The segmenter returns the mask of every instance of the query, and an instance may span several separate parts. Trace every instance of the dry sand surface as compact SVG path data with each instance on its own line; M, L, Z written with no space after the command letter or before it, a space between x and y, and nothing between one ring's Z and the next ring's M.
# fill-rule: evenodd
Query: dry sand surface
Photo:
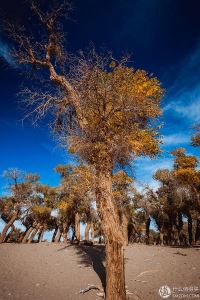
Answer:
M41 244L24 245L18 244L0 244L0 300L13 299L26 300L57 300L80 299L84 300L97 299L102 299L95 295L99 292L92 290L84 294L80 294L79 291L86 288L90 284L100 286L104 285L105 276L103 263L104 255L102 246L75 246L60 244L50 244L45 242ZM128 290L134 294L130 295L128 299L154 300L161 299L158 293L158 289L165 284L171 287L181 288L186 287L200 287L200 249L196 248L173 248L154 246L148 246L135 244L128 247L125 252L126 262L126 280Z

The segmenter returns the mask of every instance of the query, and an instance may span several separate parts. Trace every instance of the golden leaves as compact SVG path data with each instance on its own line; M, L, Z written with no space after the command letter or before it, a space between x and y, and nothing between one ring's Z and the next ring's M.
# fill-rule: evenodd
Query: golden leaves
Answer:
M149 155L151 158L160 152L159 147L159 142L157 138L157 132L155 132L149 129L144 130L140 130L136 129L129 137L128 142L130 146L133 153L137 156L145 155Z
M198 164L198 160L197 157L190 155L186 155L185 153L185 149L183 148L179 148L172 152L172 154L175 158L174 163L174 171L173 173L175 177L176 177L180 184L187 184L195 186L199 188L200 186L200 172L196 168Z
M59 188L60 194L60 198L58 202L57 207L60 211L61 215L66 217L70 214L72 214L76 211L81 211L90 206L92 189L94 185L94 175L91 169L88 167L80 165L79 166L65 165L56 166L56 170L61 174L62 178L60 189Z
M63 200L58 204L58 209L63 210L61 211L66 211L70 209L71 207L69 203Z
M200 172L194 169L190 168L182 168L184 169L179 169L175 171L174 172L174 176L178 179L183 183L185 183L197 185L199 186L200 184Z
M80 98L80 105L83 116L87 124L80 134L75 133L70 136L70 150L77 153L88 162L94 164L99 164L104 161L108 157L113 161L121 161L122 156L124 156L124 161L129 159L132 153L136 155L148 155L153 156L159 152L159 145L157 133L153 134L155 130L150 124L151 120L156 118L161 114L160 103L163 91L157 78L150 76L143 70L135 70L131 67L127 67L123 62L110 61L107 59L104 65L103 60L99 55L95 54L98 59L91 64L85 61L84 72L81 65L76 79L74 83Z
M39 220L48 220L46 219L50 218L51 214L51 208L50 208L46 206L38 205L36 205L32 207L32 211L36 219L37 218Z
M133 186L133 182L134 182L133 178L129 177L124 171L120 171L116 173L115 173L112 178L113 185L112 192L112 196L115 202L121 210L123 207L127 207L130 203L130 193L131 193L135 190Z

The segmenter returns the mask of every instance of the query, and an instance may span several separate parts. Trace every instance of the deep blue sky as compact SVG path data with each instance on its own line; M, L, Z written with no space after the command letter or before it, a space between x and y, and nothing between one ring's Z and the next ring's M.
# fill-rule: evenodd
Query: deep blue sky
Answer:
M102 47L113 51L114 56L118 57L127 52L132 54L133 65L155 74L161 81L167 92L162 104L164 111L163 121L164 126L161 132L164 137L163 149L166 151L161 158L154 161L143 159L138 160L134 165L134 171L138 180L156 185L150 178L157 167L171 167L172 159L168 153L173 148L183 146L191 153L197 154L197 150L189 146L192 129L192 125L200 120L200 20L199 16L200 6L200 0L75 0L73 4L74 10L72 14L73 21L64 25L68 35L68 47L70 51L75 51L81 48L86 48L92 41L98 49ZM36 129L26 120L23 125L20 121L24 116L16 94L19 90L20 80L19 71L12 68L12 60L9 54L9 44L1 32L0 34L0 92L0 101L1 105L0 114L0 174L4 170L11 167L17 167L26 171L40 172L42 182L54 185L58 184L58 178L52 169L59 163L67 163L71 159L55 143L43 121ZM28 23L28 10L21 0L14 1L10 0L5 1L1 0L0 5L1 14L8 15L14 20ZM0 182L2 192L5 183L1 177Z

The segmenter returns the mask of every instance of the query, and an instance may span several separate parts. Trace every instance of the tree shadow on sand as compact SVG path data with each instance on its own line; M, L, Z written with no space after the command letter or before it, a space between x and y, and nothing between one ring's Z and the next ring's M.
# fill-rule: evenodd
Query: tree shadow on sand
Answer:
M105 267L103 263L105 259L105 247L102 245L95 245L91 246L81 245L68 245L63 248L59 249L59 251L63 250L69 247L74 247L76 251L76 253L79 257L80 258L80 262L83 266L87 267L91 266L98 276L100 278L103 289L106 290L106 274Z
M91 246L81 245L75 245L76 253L80 258L80 263L84 265L85 266L91 266L98 276L100 278L102 286L105 292L106 286L106 274L105 267L103 263L105 259L105 247L102 245L95 245Z
M178 248L183 249L192 249L193 248L200 249L200 245L171 245L170 248L175 248L180 249Z

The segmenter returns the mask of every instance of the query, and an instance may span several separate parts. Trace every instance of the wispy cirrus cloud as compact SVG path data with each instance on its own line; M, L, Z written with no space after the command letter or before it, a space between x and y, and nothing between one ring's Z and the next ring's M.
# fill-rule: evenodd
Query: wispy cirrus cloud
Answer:
M173 161L172 161L171 157L164 157L155 159L151 159L146 157L147 158L142 158L136 159L136 160L133 164L133 168L135 169L136 179L136 186L140 189L143 185L147 184L151 186L154 190L155 189L159 186L158 182L153 179L153 176L158 169L171 169L173 165Z
M164 107L164 112L171 110L175 112L181 116L181 117L186 118L195 122L199 122L200 120L200 85L190 90L184 91L181 92L180 95L175 97L176 101L171 102Z
M12 58L10 47L4 42L0 39L0 57L4 59L9 65L13 67L17 67L17 64L13 57Z
M163 137L163 145L166 146L175 146L179 145L178 146L186 144L189 144L190 142L190 136L186 134L176 133L178 134L174 134L166 135Z
M198 43L195 49L190 53L186 56L178 70L178 74L174 83L169 90L166 101L169 103L164 107L164 112L173 111L183 118L187 118L189 120L193 122L200 122L200 43Z

